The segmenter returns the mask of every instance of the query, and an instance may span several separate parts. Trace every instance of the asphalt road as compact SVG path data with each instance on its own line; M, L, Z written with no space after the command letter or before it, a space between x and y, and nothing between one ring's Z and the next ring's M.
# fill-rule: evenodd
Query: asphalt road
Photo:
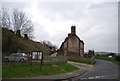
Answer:
M87 72L80 76L70 79L68 80L73 81L77 81L87 79L118 79L118 66L117 65L107 61L100 60L96 60L97 64L89 69ZM74 65L81 68L85 68L80 66L78 66L80 65Z

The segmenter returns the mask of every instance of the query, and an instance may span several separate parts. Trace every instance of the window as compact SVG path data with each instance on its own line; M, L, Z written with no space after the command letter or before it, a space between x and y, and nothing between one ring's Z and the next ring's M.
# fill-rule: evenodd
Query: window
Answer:
M22 53L23 56L28 56L24 53Z
M9 56L16 56L16 54L14 53Z

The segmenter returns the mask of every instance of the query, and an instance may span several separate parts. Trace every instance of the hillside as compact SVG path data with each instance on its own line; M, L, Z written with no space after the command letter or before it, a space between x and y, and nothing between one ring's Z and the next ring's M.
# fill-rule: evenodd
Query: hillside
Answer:
M3 28L2 29L2 51L4 55L19 51L20 52L28 52L26 53L33 51L41 51L45 54L49 54L50 53L50 49L44 45L39 42L31 41L33 40L26 39L22 37L18 37L16 34L15 35L13 31Z

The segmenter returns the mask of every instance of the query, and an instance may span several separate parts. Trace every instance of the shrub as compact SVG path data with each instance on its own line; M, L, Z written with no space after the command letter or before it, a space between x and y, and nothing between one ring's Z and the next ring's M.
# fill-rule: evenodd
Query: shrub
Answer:
M118 61L120 61L120 55L118 56L117 56L114 58Z

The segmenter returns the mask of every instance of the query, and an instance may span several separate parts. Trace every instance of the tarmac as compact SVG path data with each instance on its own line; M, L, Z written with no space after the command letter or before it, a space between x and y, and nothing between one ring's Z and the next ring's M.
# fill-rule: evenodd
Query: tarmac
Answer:
M80 69L72 72L60 74L48 76L38 76L34 77L22 78L25 79L46 79L59 80L65 80L79 76L83 74L89 70L93 65L86 64L74 62L68 61L68 63L73 65L77 67L80 68ZM77 65L78 66L76 66L76 65Z

